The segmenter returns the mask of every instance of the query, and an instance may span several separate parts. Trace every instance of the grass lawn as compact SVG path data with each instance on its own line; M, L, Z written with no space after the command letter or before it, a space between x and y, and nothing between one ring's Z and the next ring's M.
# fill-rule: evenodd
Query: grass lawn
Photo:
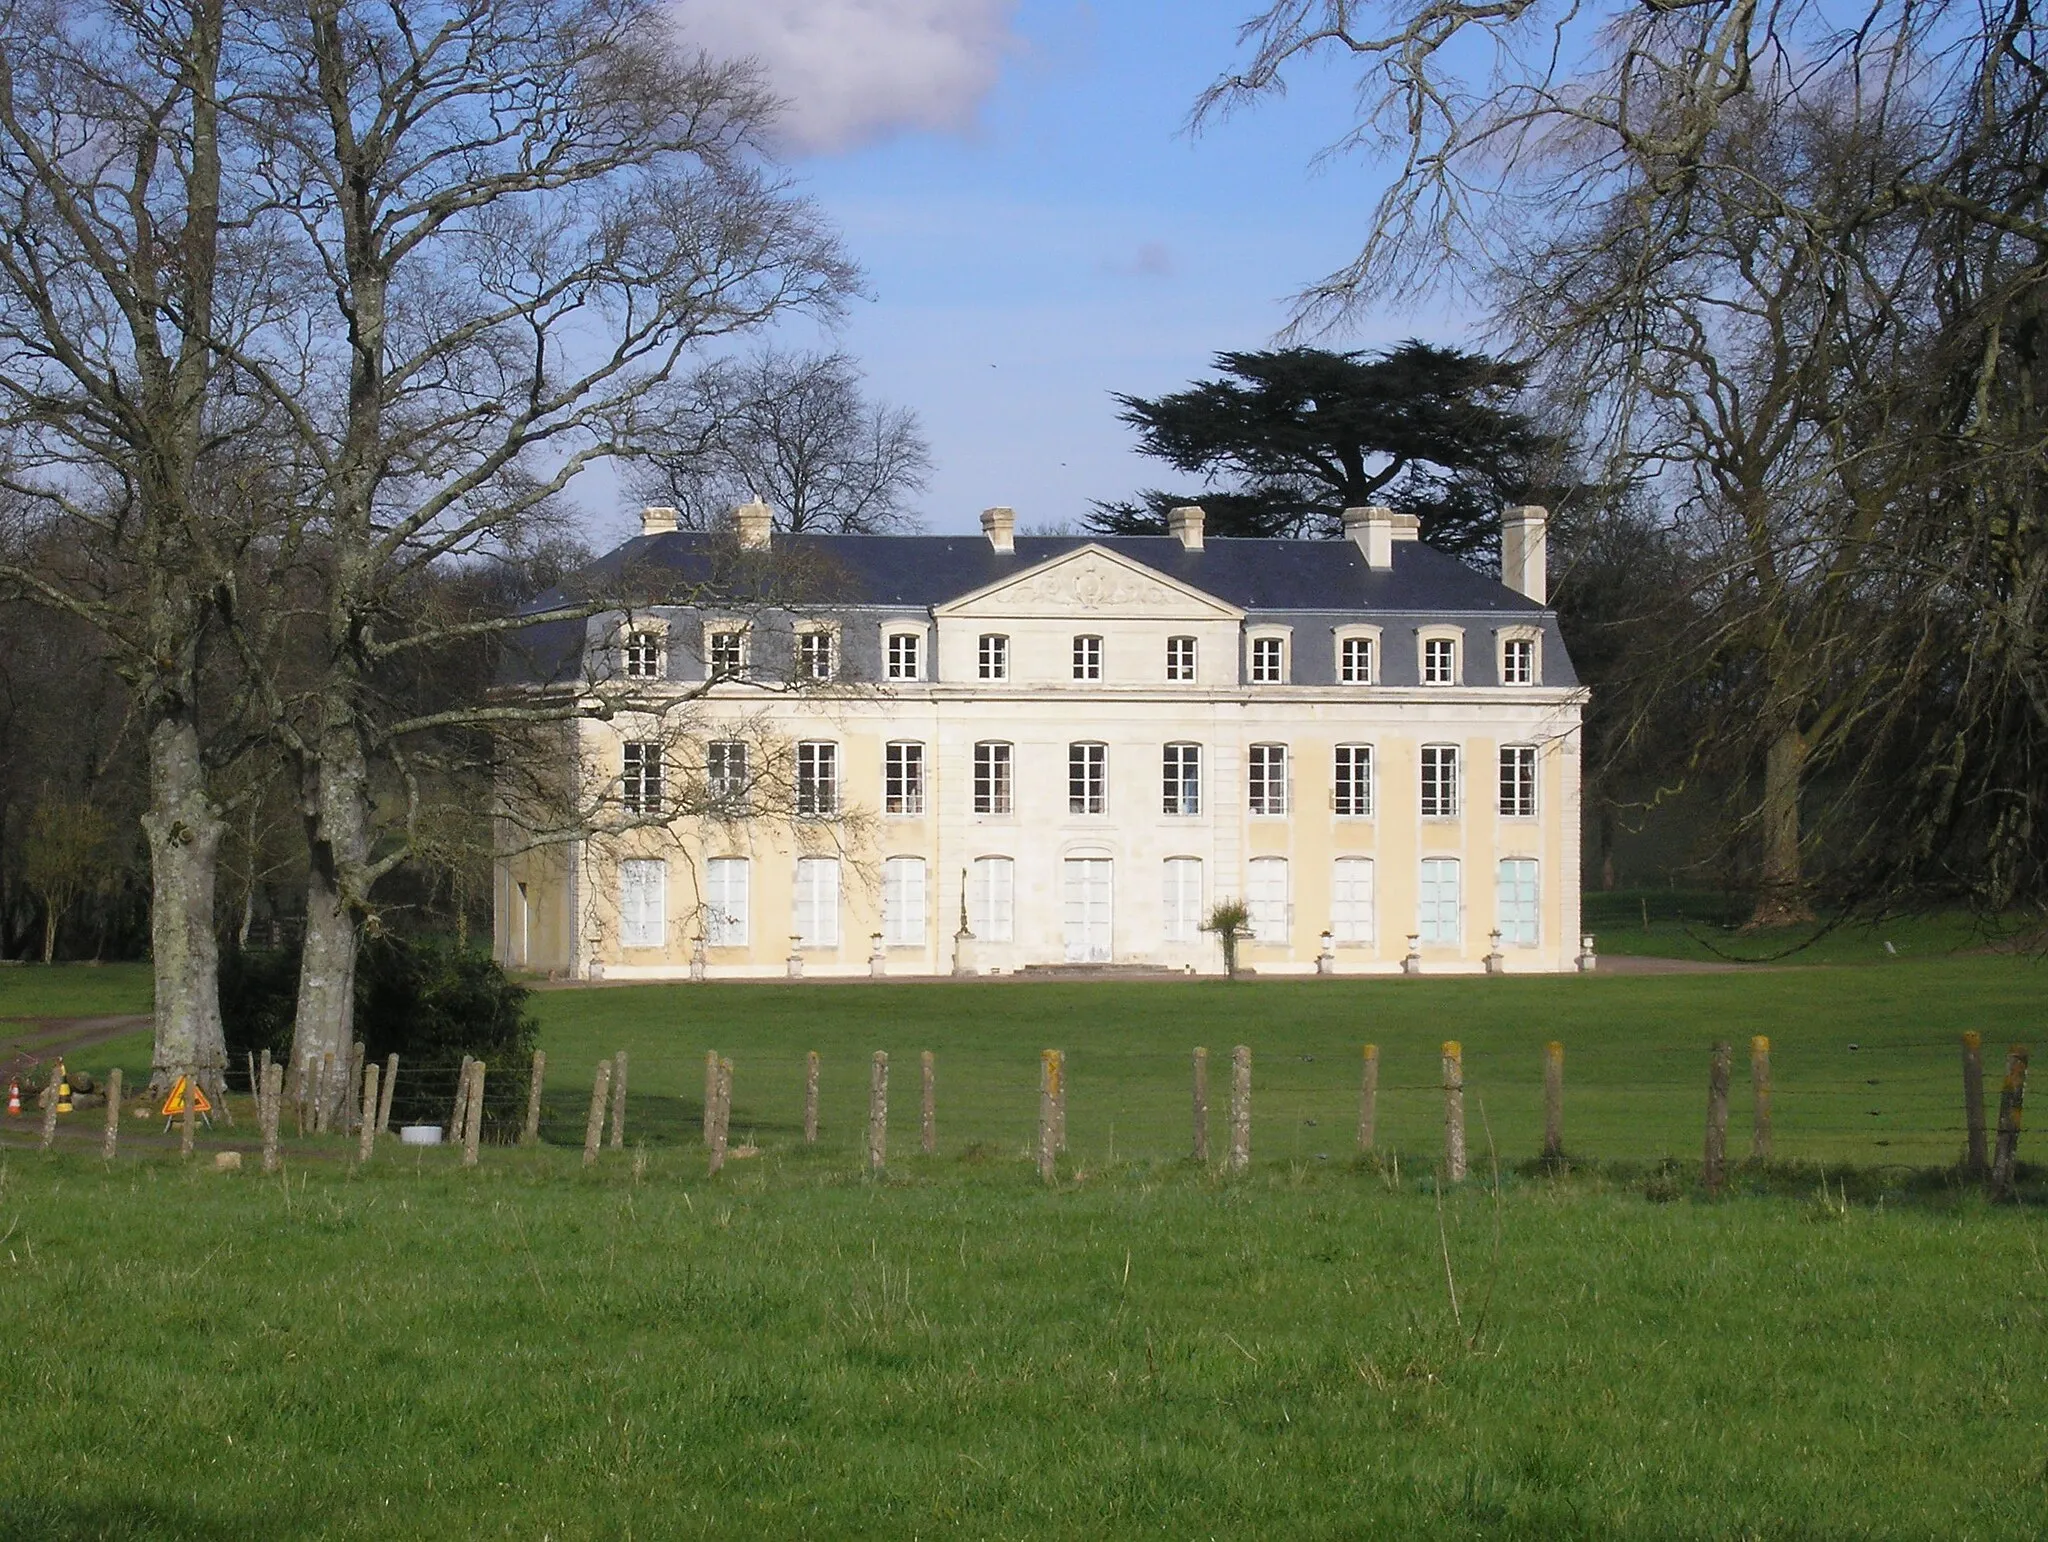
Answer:
M35 964L10 965L0 969L0 1033L4 1033L10 1018L75 1017L145 1014L152 1010L153 993L149 963L130 962L99 965L63 964L47 967Z

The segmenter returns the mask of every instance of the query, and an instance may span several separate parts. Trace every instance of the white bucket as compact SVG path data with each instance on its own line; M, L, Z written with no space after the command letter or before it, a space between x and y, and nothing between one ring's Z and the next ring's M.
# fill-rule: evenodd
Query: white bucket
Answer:
M402 1144L410 1145L431 1146L442 1144L443 1127L428 1125L401 1126L400 1137Z

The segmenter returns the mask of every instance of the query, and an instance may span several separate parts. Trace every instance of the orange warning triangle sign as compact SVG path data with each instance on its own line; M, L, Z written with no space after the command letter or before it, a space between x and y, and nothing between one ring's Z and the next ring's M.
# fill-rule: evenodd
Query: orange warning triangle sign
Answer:
M181 1075L175 1082L161 1111L162 1115L167 1117L182 1114L185 1109L185 1099L189 1089L192 1100L194 1112L203 1114L212 1112L212 1106L202 1089L196 1086L188 1086L188 1079Z

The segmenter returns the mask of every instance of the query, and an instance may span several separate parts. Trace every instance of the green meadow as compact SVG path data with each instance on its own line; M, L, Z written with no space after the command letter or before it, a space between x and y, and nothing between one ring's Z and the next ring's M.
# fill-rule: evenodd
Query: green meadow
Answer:
M2048 1266L2039 1219L2045 1175L2028 1168L2018 1204L1994 1204L1962 1179L1957 1034L1982 1031L1989 1062L2040 1028L2044 975L2025 957L1896 945L1854 961L1715 974L1485 980L609 987L536 993L550 1082L543 1149L486 1148L479 1169L390 1141L363 1167L343 1140L288 1139L284 1176L214 1172L211 1149L252 1146L247 1111L187 1165L140 1120L105 1166L91 1110L45 1155L20 1125L0 1134L0 1362L9 1417L0 1450L0 1537L142 1538L427 1536L584 1537L2026 1537L2048 1532ZM1772 1038L1777 1160L1738 1168L1729 1195L1710 1201L1697 1184L1708 1053L1716 1038L1738 1045L1732 1153L1748 1152L1747 1039ZM1229 1048L1254 1050L1253 1170L1235 1179L1190 1162L1189 1050L1207 1045L1219 1152ZM626 1147L585 1170L579 1148L593 1065L621 1048L631 1060ZM1027 1162L1043 1046L1068 1051L1070 1148L1050 1188ZM1440 1044L1464 1043L1474 1177L1438 1191ZM698 1135L705 1050L734 1060L733 1140L756 1151L709 1177ZM1547 1039L1566 1044L1566 1171L1540 1166L1540 1054ZM869 1055L891 1055L890 1163L879 1179L861 1171ZM48 1014L27 999L91 1001L66 971L0 970L0 1018ZM1355 1150L1360 1045L1382 1047L1378 1149ZM917 1150L918 1055L935 1053L938 1151ZM801 1140L804 1053L823 1060L821 1141ZM89 1069L146 1067L145 1039L75 1055Z

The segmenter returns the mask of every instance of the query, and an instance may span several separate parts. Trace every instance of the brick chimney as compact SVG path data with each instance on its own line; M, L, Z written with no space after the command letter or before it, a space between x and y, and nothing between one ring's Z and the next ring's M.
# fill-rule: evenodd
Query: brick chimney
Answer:
M1514 506L1502 510L1502 579L1506 586L1539 603L1547 603L1547 509L1540 506Z
M1199 506L1180 506L1170 510L1167 517L1168 533L1178 538L1185 551L1198 552L1204 549L1205 510Z
M1015 523L1016 517L1013 509L1004 505L983 509L981 516L982 528L996 554L1007 555L1014 554Z
M677 532L679 522L678 511L673 507L650 505L644 507L642 513L642 536L648 536Z
M772 508L766 503L757 499L736 507L733 512L734 526L740 547L747 550L765 550L770 547L772 530Z

